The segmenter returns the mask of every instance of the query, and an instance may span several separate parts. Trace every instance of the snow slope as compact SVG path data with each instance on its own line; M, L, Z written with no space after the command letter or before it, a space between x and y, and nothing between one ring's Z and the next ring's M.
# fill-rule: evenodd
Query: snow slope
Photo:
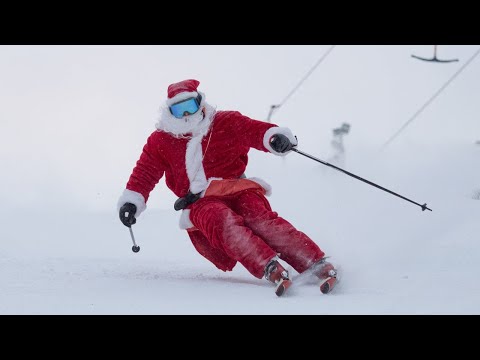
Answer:
M473 185L480 182L480 167L472 165L479 160L479 149L470 147L451 151L444 157L417 156L407 163L393 165L381 158L363 168L360 164L353 166L358 174L420 202L427 202L434 212L422 212L420 208L349 177L291 153L286 160L252 156L257 168L266 167L275 190L270 201L277 211L315 239L341 270L341 281L333 293L324 297L315 282L296 284L287 297L277 299L271 285L265 281L254 278L239 264L230 274L221 272L195 252L186 234L177 227L177 214L172 210L146 210L133 229L141 251L135 255L130 249L132 244L128 230L119 222L115 210L109 213L79 212L49 212L47 208L27 213L4 213L3 239L4 245L0 254L2 294L0 298L0 313L8 314L480 314L480 286L477 280L480 260L480 202L468 196ZM444 161L451 166L439 166Z

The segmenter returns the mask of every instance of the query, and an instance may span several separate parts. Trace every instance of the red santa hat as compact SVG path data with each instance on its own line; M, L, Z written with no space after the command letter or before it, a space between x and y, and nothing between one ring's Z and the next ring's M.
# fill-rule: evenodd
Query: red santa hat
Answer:
M171 84L168 88L168 97L166 101L168 106L170 106L173 104L189 98L196 97L200 94L197 90L200 83L198 80L190 79L179 82Z

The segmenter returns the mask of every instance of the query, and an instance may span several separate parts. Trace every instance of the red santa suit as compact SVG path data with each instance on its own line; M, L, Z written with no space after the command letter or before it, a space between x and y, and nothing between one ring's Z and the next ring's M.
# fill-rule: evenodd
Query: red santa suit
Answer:
M235 111L217 111L205 101L205 94L196 91L197 81L192 88L169 89L169 96L155 131L149 137L130 177L125 190L118 203L118 207L129 201L137 206L136 218L145 210L149 195L161 178L165 176L166 185L178 197L184 197L189 192L200 195L199 199L181 212L180 227L187 230L192 243L198 252L223 271L231 271L238 261L256 278L263 278L266 264L277 255L300 273L325 256L315 242L273 211L265 196L270 194L270 186L259 178L244 178L244 174L248 163L248 153L251 148L281 156L286 154L275 153L268 142L274 134L283 133L296 145L296 139L288 128L281 128L276 125L252 119ZM167 106L195 95L202 94L202 110L193 115L180 119L173 117Z

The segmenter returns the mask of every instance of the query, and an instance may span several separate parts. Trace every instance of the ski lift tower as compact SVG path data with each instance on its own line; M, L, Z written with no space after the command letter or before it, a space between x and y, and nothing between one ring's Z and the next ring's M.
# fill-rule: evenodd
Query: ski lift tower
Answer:
M430 62L445 63L457 62L460 60L456 59L445 60L443 59L438 59L437 54L437 49L438 45L434 45L434 53L433 58L425 58L415 55L410 55L414 58L424 61Z
M350 124L346 123L342 123L341 127L333 129L333 139L331 143L333 150L333 155L329 160L340 166L344 166L345 160L345 150L343 142L343 137L349 133L350 129Z
M275 110L281 106L282 105L271 105L271 107L267 118L267 122L270 123L271 123L271 118Z

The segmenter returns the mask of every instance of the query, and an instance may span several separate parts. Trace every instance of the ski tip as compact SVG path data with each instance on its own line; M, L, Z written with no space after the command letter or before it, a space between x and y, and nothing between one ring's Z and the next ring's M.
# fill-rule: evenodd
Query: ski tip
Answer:
M282 280L278 285L275 291L275 294L279 297L283 296L288 288L292 285L292 281L290 280Z
M333 289L335 285L337 280L336 277L327 277L320 285L320 291L324 294L326 294L330 293Z

